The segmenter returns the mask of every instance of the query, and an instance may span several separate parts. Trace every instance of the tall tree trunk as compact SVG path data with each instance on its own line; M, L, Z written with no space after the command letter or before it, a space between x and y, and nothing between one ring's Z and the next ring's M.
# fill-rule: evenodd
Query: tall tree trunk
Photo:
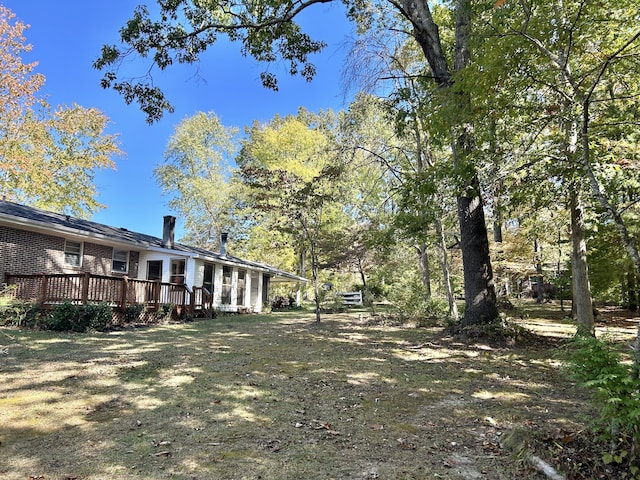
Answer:
M316 241L312 239L311 244L311 252L312 274L314 285L314 292L315 314L315 322L319 324L321 320L320 305L319 285L318 272L319 269L318 264L318 258Z
M447 248L442 222L439 218L435 218L435 223L436 231L438 236L441 253L440 263L443 276L443 281L448 302L449 308L449 318L457 321L459 317L457 306L451 284Z
M424 243L416 247L419 257L419 261L421 276L425 294L425 299L430 299L432 294L431 289L431 282L430 267L428 255L427 245Z
M578 334L587 335L595 335L595 328L593 307L588 273L586 244L585 233L585 229L582 204L578 194L574 189L570 194L571 226L572 248L572 264L573 292L574 306L578 324Z
M362 285L362 290L361 292L363 304L365 301L365 299L368 299L367 286L367 284L365 272L363 265L362 259L358 255L357 260L357 266L359 274L361 279ZM373 301L373 296L372 299Z
M298 260L299 258L299 275L302 277L306 277L307 271L307 252L305 247L301 246L299 255ZM305 285L299 283L299 286L296 297L300 300L300 305L303 298L307 301L307 290Z
M619 276L620 288L620 292L622 301L622 305L630 310L630 302L628 294L628 273L624 274L624 273Z
M559 228L557 239L557 251L558 253L556 267L556 277L558 280L558 291L560 302L561 312L564 313L564 282L561 270L563 254L562 249L562 241L561 232Z
M464 184L459 186L463 194L457 199L461 236L461 247L463 256L464 282L466 304L464 324L479 324L494 321L498 316L492 270L489 251L488 236L479 184L474 168L460 169L470 173ZM414 36L425 56L436 84L443 89L450 89L453 81L451 71L463 71L470 64L470 50L471 4L470 0L455 0L455 56L452 70L442 47L438 25L434 23L428 1L399 0L403 13L412 24ZM452 100L458 114L455 122L451 125L452 143L454 147L454 161L461 168L473 147L472 128L464 123L470 109L470 99L466 92L458 91ZM463 134L455 138L461 129Z
M626 290L627 306L630 311L635 312L638 308L638 303L637 278L635 270L631 267L627 273L626 280Z
M460 227L460 240L463 262L465 301L466 305L463 321L463 325L490 323L498 319L496 296L490 259L489 247L483 207L480 194L467 197L458 197L457 202Z
M493 181L494 185L492 189L493 205L493 239L495 243L503 243L502 225L503 221L501 198L504 192L504 186L502 180L498 180L502 153L497 137L496 128L496 118L492 116L489 121L489 145L490 153L493 158L491 171L491 175L494 179Z
M457 197L457 206L460 229L464 276L465 302L464 325L480 324L494 322L498 317L497 303L490 255L489 244L479 181L474 169L463 168L467 171L473 171L472 177L466 179L468 183L463 186L465 193ZM463 71L470 64L470 35L472 12L470 0L455 0L455 42L454 71ZM475 140L473 136L473 127L462 119L461 128L454 150L454 161L458 167L468 167L468 156L475 147ZM464 119L471 109L471 99L466 92L460 92L454 101L459 101L460 118Z
M367 284L365 272L362 261L361 257L357 257L357 264L358 270L361 280L363 286L363 290L366 290L367 286Z
M538 239L535 239L534 244L535 257L536 261L537 285L537 291L536 301L539 305L544 301L544 281L542 265L542 258L541 245Z
M493 234L494 242L498 243L502 243L503 241L502 226L502 222L501 215L499 211L496 212L496 217L493 222Z

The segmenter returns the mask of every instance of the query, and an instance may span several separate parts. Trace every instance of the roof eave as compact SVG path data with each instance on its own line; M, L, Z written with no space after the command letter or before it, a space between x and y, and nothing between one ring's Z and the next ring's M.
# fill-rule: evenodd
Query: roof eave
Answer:
M0 222L4 221L9 224L19 227L25 227L37 232L49 234L53 232L84 239L94 239L111 244L126 246L133 246L148 249L153 248L148 243L114 238L109 236L61 225L49 223L31 219L0 213Z

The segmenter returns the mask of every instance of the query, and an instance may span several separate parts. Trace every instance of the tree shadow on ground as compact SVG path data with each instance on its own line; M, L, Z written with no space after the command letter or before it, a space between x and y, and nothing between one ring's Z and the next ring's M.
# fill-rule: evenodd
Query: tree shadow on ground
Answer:
M363 325L358 314L329 316L319 326L313 323L311 314L297 313L267 316L237 317L100 334L55 334L43 332L5 331L12 339L1 368L4 381L0 388L0 476L10 480L42 475L46 478L261 478L265 479L398 478L538 478L525 464L514 462L511 452L502 447L501 437L515 427L550 431L578 431L585 427L581 415L594 413L585 405L583 392L566 379L551 349L544 345L499 347L477 342L466 344L436 328L424 329Z

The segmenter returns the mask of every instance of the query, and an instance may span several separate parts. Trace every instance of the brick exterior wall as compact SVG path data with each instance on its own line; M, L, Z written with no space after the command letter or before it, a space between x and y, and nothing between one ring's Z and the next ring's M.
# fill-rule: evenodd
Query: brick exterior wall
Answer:
M140 256L140 252L136 251L129 251L129 270L127 275L132 278L137 278L138 276L139 260Z
M64 254L65 238L3 226L0 226L0 281L4 281L4 273L17 274L69 273L86 272L101 275L123 276L111 271L113 247L87 242L83 242L83 253L82 264L80 268L72 267L64 264ZM138 273L139 252L129 251L129 269L127 276L136 278Z
M86 242L84 242L82 264L80 270L83 272L87 272L100 275L111 275L112 247L105 246Z

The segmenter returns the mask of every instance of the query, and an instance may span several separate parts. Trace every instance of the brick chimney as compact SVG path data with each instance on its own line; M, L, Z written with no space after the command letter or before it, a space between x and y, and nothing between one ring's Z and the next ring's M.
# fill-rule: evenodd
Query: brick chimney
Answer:
M176 217L169 215L164 216L163 230L162 243L162 247L172 249L174 248L174 241L175 227Z
M228 233L224 232L222 234L221 232L220 249L220 255L225 256L226 256L226 246L228 237Z

